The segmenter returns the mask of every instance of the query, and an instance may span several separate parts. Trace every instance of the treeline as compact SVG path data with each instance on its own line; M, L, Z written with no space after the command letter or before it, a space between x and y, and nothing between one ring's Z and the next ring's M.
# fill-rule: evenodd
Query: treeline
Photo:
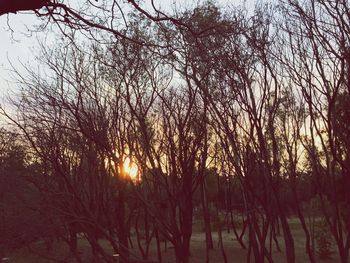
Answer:
M153 240L157 247L157 260L162 263L161 241L166 240L173 245L177 262L190 262L190 245L195 207L199 207L206 235L206 263L213 248L211 203L217 208L216 218L223 212L232 217L239 214L241 228L234 226L234 219L228 221L240 246L247 251L247 262L274 262L272 247L283 250L287 263L296 262L295 242L288 219L291 215L298 219L305 237L305 250L310 262L318 262L313 226L308 223L309 213L314 213L331 239L342 263L349 262L350 232L350 154L349 98L350 86L350 10L348 1L335 0L287 1L258 5L253 12L239 8L220 8L210 1L161 20L138 8L125 18L128 26L123 33L125 37L110 37L106 28L83 29L90 34L81 34L72 26L65 39L54 47L41 47L40 60L43 70L39 73L27 67L27 75L18 74L21 91L19 97L12 100L16 115L1 111L15 127L14 134L1 129L1 145L7 145L0 154L1 187L7 187L0 197L3 224L14 223L12 210L21 209L23 213L19 225L28 220L27 214L39 219L27 225L44 231L36 231L21 239L24 244L40 239L57 238L66 241L77 262L83 262L78 252L77 233L83 233L90 245L96 262L113 262L113 258L97 240L105 238L126 263L135 258L129 247L136 245L144 260L148 258L150 245ZM120 168L127 156L139 167L139 179L131 180ZM12 246L8 241L19 233L2 226L0 244L3 249ZM228 261L220 232L224 226L219 223L219 240L224 263ZM131 230L136 232L137 244L132 244ZM16 205L7 205L8 196L17 201ZM276 237L279 232L282 236L282 244ZM17 180L21 183L9 185Z

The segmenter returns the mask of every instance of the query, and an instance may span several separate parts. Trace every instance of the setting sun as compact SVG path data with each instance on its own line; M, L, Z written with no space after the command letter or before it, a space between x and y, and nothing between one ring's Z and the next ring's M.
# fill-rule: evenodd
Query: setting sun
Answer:
M132 161L129 157L126 157L124 161L123 162L123 166L122 168L124 173L128 175L133 180L137 179L138 173L138 167L136 163Z

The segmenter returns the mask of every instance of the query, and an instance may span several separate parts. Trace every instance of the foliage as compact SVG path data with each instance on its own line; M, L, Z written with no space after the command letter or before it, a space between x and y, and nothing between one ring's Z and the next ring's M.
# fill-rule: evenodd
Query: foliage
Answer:
M315 231L316 245L316 249L318 256L322 259L327 259L331 258L334 253L333 246L333 240L332 235L329 229L329 227L327 223L324 219L320 219L322 220L317 221Z

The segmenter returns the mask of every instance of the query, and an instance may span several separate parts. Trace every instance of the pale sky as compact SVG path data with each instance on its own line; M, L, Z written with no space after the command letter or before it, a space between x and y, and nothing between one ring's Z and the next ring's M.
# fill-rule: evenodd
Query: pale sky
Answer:
M11 64L17 69L21 70L21 63L28 64L35 66L35 50L38 45L37 43L37 39L43 39L48 32L30 32L28 29L34 30L36 26L40 24L40 22L36 15L30 12L25 13L20 13L0 16L0 104L4 104L4 97L6 97L9 91L11 92L16 91L17 86L13 79L11 72ZM255 0L218 0L217 2L221 5L239 5L244 4L249 9L253 9ZM197 2L198 1L184 0L180 0L185 4ZM164 0L160 1L162 8L166 8ZM169 5L174 1L169 1ZM77 0L70 0L73 2Z
M14 15L6 15L0 16L0 98L2 98L7 89L12 86L8 81L11 80L9 72L11 66L10 61L16 66L20 65L19 61L26 63L25 62L33 60L33 54L32 50L36 44L36 34L30 34L26 27L27 26L33 29L33 25L38 24L38 20L35 15L31 14L18 14ZM12 28L13 32L10 32Z

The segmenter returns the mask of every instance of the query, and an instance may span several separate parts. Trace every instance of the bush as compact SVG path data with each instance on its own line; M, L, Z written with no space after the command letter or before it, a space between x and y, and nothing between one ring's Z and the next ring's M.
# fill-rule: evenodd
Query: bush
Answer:
M316 251L320 259L327 259L331 258L332 254L334 253L333 248L333 239L326 221L324 220L320 220L322 221L317 222L315 230L316 246Z

